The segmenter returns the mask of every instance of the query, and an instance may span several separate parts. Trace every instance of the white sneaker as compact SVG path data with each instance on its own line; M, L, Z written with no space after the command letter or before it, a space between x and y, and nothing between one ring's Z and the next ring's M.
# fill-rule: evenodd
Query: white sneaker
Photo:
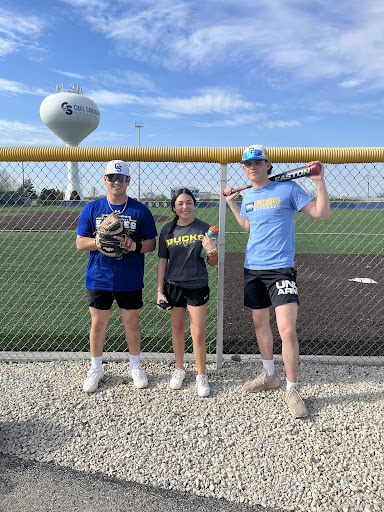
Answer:
M179 369L179 368L174 371L174 372L170 381L170 388L175 390L179 390L182 386L183 381L185 377L186 373L184 369Z
M133 368L129 370L129 374L132 379L135 386L135 387L140 389L148 386L148 380L146 375L143 369L140 364L136 364Z
M205 374L203 375L197 375L196 380L197 391L199 396L204 397L209 396L210 392L210 388L208 382L207 376Z
M102 381L104 377L104 373L102 369L99 369L91 367L89 371L88 372L86 380L85 380L83 385L83 389L86 393L90 393L94 392L98 388L98 384L101 379Z

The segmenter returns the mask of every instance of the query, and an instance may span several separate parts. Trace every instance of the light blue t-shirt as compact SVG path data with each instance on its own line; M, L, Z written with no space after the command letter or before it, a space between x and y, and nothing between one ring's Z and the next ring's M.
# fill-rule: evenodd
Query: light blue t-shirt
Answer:
M295 217L295 211L299 211L313 199L295 182L271 182L266 186L260 189L251 189L246 192L242 202L240 215L250 221L250 233L245 255L244 267L251 270L264 270L290 267L294 267Z
M90 252L85 274L85 288L90 289L121 292L126 291L135 291L143 288L144 266L144 254L133 252L126 254L120 259L108 257L96 250ZM141 203L129 197L125 210L123 205L111 205L116 209L124 210L118 216L123 223L133 241L139 241L156 238L157 232L154 219L149 209ZM107 198L103 197L86 205L80 215L77 234L83 237L94 237L97 228L100 224L111 211Z

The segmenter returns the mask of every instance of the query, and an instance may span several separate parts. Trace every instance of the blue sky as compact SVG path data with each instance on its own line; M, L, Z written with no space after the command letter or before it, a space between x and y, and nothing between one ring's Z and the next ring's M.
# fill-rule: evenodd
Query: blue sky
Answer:
M39 112L41 101L62 83L67 90L72 83L82 87L85 95L95 101L101 112L100 126L80 145L137 146L136 120L145 123L140 135L142 146L206 146L211 147L246 146L257 142L267 147L346 147L383 145L384 81L384 4L378 1L292 0L189 0L94 0L16 1L3 0L0 15L0 145L62 145L61 141L42 124Z

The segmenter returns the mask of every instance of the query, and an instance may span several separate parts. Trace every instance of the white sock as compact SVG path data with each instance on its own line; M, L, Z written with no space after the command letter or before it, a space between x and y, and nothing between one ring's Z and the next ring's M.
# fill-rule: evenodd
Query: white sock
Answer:
M296 388L298 384L298 382L290 382L287 378L286 381L286 391L288 391L293 388Z
M102 369L102 356L98 357L91 357L91 364L92 368L98 369Z
M262 360L263 367L267 372L269 376L273 376L275 374L274 359L270 360Z
M130 369L132 369L140 363L140 355L131 355L129 356L130 364Z

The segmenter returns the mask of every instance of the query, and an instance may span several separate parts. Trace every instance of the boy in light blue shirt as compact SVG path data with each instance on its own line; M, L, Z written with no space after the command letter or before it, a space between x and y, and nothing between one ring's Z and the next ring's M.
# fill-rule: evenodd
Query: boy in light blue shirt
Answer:
M299 350L296 327L299 302L294 265L295 212L299 211L317 220L330 220L330 202L324 179L324 166L320 163L321 173L311 177L316 187L317 193L316 203L297 183L291 181L275 182L269 179L272 167L265 152L264 146L253 145L245 149L242 160L243 170L253 186L245 194L240 208L235 199L239 193L230 187L224 190L227 202L241 227L250 233L246 250L244 266L244 305L252 309L252 315L257 339L263 363L263 372L256 378L243 384L246 392L253 392L276 388L281 385L281 381L275 373L273 354L273 337L270 323L269 306L275 307L276 320L282 342L282 351L287 380L285 400L293 417L306 417L308 413L307 407L297 390ZM309 162L308 167L316 162Z

